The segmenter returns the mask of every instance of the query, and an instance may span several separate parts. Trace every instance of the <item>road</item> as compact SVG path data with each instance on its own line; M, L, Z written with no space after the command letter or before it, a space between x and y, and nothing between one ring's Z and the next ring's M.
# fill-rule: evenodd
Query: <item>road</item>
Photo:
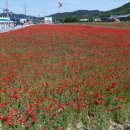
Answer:
M8 32L13 30L17 30L25 27L33 25L34 24L29 24L31 25L19 25L12 27L4 28L0 29L0 33L3 33Z

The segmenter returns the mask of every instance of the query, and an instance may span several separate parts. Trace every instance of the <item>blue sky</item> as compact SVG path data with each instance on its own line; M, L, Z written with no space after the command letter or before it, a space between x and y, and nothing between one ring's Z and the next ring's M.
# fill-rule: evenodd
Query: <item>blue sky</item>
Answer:
M130 0L59 0L62 1L63 5L62 7L58 9L57 7L58 5L58 0L8 0L9 6L9 8L12 12L17 13L24 13L24 6L28 7L27 8L27 14L30 15L39 16L43 16L53 14L59 12L57 13L64 12L70 12L72 11L85 9L86 10L99 10L103 11L110 10L114 8L116 8L128 2L130 2ZM5 8L5 1L7 0L0 0L0 6L1 8ZM0 9L0 12L2 12L2 9Z

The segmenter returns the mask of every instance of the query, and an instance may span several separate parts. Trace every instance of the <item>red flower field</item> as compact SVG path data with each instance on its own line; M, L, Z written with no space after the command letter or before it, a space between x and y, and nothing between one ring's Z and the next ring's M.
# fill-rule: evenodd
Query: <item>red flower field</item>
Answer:
M13 130L11 129L22 130L26 129L31 130L66 130L69 123L75 125L80 120L92 130L108 130L110 120L121 123L130 119L130 51L130 30L92 27L73 25L35 25L37 26L32 26L11 32L0 34L0 83L1 91L0 117L2 130Z

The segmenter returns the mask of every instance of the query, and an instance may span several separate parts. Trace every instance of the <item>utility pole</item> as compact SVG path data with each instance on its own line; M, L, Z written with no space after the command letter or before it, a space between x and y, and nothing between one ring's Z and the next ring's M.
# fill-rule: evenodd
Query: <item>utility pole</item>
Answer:
M8 20L8 28L9 26L9 22L10 24L9 19L9 13L8 4L8 0L6 0L6 13Z
M6 8L7 18L9 16L8 11L8 0L6 0Z
M24 7L24 13L26 19L27 10L27 6L26 5L22 6Z
M7 17L9 17L9 13L8 6L8 0L6 0L6 11Z
M27 12L27 8L25 4L24 6L24 12L25 16Z
M24 23L27 22L26 16L27 12L27 6L26 5L22 6L24 7L24 11L25 19L26 19Z

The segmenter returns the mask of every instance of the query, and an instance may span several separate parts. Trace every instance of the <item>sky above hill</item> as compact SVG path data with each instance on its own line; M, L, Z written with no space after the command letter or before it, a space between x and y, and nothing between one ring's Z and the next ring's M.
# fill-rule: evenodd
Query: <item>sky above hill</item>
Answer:
M9 9L13 12L15 13L19 13L24 14L25 12L25 8L26 6L27 14L27 15L40 16L40 17L56 13L67 12L69 12L79 10L96 10L105 11L113 9L119 7L128 2L130 2L130 0L60 0L63 5L61 8L57 8L58 6L58 0L8 0ZM0 13L2 13L2 8L5 8L6 6L6 0L0 0Z

